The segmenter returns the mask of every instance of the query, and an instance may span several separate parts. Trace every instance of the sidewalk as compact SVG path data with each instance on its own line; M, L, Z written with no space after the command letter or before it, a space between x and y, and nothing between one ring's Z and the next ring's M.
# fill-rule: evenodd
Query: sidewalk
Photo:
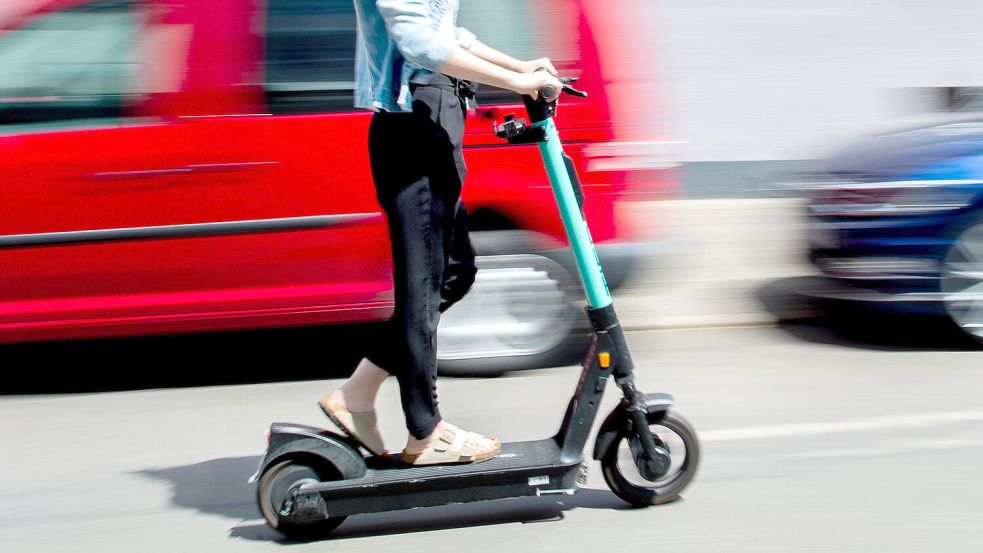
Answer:
M750 199L704 199L638 203L627 207L619 216L628 217L643 228L667 239L665 250L640 261L640 270L614 294L617 311L625 328L630 330L738 326L772 324L777 320L765 307L760 298L763 287L777 279L816 274L805 258L806 236L801 200L784 198Z

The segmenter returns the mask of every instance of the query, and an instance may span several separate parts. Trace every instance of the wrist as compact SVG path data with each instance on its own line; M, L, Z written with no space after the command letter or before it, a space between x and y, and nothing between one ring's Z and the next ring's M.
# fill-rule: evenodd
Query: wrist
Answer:
M507 68L508 74L505 78L503 84L505 85L504 87L514 92L517 92L518 82L519 73Z

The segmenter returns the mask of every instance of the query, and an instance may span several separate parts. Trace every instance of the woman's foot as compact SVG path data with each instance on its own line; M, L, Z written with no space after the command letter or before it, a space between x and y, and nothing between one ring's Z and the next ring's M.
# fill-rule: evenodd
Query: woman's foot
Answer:
M358 411L351 408L345 403L343 394L338 389L322 398L318 403L322 411L345 433L374 455L379 456L388 454L378 429L377 419L375 411L371 409L367 411Z
M475 433L462 430L442 420L430 435L422 440L410 435L407 445L402 454L403 462L415 465L474 462L493 457L501 449L501 445L497 439L485 437Z
M374 405L379 388L388 376L387 372L364 358L359 364L350 378L340 387L324 397L318 402L321 409L334 423L363 447L375 455L384 455L388 453L385 449L378 428Z

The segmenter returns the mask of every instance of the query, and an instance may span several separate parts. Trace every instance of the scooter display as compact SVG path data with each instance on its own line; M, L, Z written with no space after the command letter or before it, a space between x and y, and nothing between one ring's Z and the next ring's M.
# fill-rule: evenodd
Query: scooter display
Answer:
M583 196L573 161L564 152L554 120L561 90L546 86L536 99L523 97L530 122L509 115L495 127L496 135L512 144L538 144L587 297L586 311L593 329L592 340L583 362L579 381L556 434L542 440L504 443L498 455L477 463L418 466L402 464L398 457L374 457L342 433L291 423L273 423L268 432L268 446L258 471L249 482L258 482L257 495L260 510L268 524L289 537L309 537L329 534L350 515L546 494L572 494L586 482L587 466L583 452L610 377L624 394L620 402L599 426L592 457L600 461L606 483L617 496L634 505L656 505L674 500L692 479L699 463L699 444L694 428L673 409L673 396L664 393L644 394L635 388L633 362L583 214ZM570 85L576 80L567 78L561 91L573 95L587 96Z

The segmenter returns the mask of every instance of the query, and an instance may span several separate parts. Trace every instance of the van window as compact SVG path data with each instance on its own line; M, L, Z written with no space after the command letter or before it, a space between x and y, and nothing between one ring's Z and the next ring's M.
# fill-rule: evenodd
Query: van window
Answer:
M266 36L266 51L265 90L268 110L275 114L317 113L353 110L355 39L355 18L352 0L268 0Z
M353 110L355 35L356 22L352 0L268 0L266 32L266 55L265 88L268 110L275 114L317 113ZM482 41L519 59L532 59L550 55L557 67L569 67L577 64L579 57L577 45L577 10L572 0L553 0L543 3L526 0L498 0L490 1L467 0L460 3L458 24L474 32ZM479 104L520 102L513 92L482 85L479 90ZM548 16L552 26L540 26L536 19Z
M103 0L42 15L22 26L0 33L0 134L16 130L96 126L117 123L128 107L139 95L135 81L140 67L136 43L141 23L139 14L132 9L132 0Z

